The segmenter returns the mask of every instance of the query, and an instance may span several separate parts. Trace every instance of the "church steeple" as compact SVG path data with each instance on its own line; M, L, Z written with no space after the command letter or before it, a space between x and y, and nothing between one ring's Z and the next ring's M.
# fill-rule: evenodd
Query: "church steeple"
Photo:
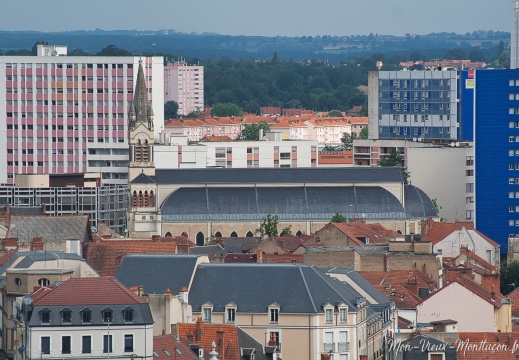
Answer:
M149 130L153 131L153 112L151 109L151 103L148 99L146 84L142 64L142 59L139 59L139 65L136 84L133 100L131 104L128 116L130 123L130 128L135 128L141 123L145 125Z

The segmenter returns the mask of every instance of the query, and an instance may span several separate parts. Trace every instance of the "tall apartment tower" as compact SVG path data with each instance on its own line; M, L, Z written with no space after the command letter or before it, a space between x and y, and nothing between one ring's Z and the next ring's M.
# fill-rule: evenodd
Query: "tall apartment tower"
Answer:
M128 136L128 111L133 95L140 57L67 56L66 46L49 46L39 45L38 56L0 56L0 143L7 145L0 147L0 183L13 184L17 174L56 174L93 172L102 173L102 184L128 184L129 145ZM163 114L164 94L162 90L152 92L152 88L163 89L163 57L147 57L142 59L144 76L147 83L147 97L153 101L155 137L163 125Z
M512 21L511 38L510 61L510 69L515 69L519 68L519 0L512 0Z
M437 140L452 140L457 139L457 71L382 71L368 73L368 126L370 139L412 139L416 141Z
M177 62L173 63L168 63L164 68L164 101L174 101L178 103L178 114L184 116L192 112L202 112L204 109L204 70L203 66L198 66L188 65L184 62Z

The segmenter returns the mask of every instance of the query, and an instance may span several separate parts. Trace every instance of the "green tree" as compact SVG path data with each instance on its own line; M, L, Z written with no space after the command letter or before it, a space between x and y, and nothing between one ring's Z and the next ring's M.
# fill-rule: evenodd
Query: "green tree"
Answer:
M362 128L359 134L359 139L368 139L368 126L366 126Z
M260 224L259 228L255 231L263 236L265 235L271 237L276 237L278 236L278 232L277 227L278 227L279 219L278 215L267 214Z
M342 117L343 115L341 111L339 110L330 110L332 111L328 112L327 116L330 117Z
M272 63L277 63L279 59L278 56L277 51L275 51L272 58Z
M290 225L288 226L283 229L282 230L279 235L280 237L285 236L287 236L292 235L292 231L291 230L292 226Z
M241 108L237 105L233 103L217 103L212 107L211 112L211 116L221 117L232 116L242 116L243 112Z
M114 45L108 45L100 51L96 53L96 56L131 56L134 55L130 52L126 50L118 48Z
M270 128L270 124L269 124L264 121L258 122L260 123L245 124L241 133L240 139L243 140L259 140L260 130L263 130L263 134L264 136L269 132Z
M500 290L502 294L506 295L513 291L515 288L519 287L519 261L513 260L508 262L504 262L501 264L500 279Z
M343 148L346 150L352 150L353 148L353 142L356 138L356 133L354 133L350 134L345 132L344 134L343 132L343 138L342 136L341 141L343 144Z
M330 221L330 222L337 223L343 223L347 222L347 218L346 220L345 216L338 212L335 213L335 214Z
M178 113L178 108L179 106L177 102L173 101L167 101L164 105L164 118L167 119L172 119L177 117Z

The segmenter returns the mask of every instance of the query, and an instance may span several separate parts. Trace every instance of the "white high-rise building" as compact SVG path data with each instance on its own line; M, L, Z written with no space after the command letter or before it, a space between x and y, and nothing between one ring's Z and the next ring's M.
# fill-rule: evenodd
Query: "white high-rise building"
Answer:
M519 68L519 0L512 0L512 24L511 35L510 58L510 69L514 69Z
M128 110L133 97L139 61L139 56L115 56L111 57L91 56L67 56L66 46L49 46L39 45L38 56L0 56L0 143L7 144L0 149L0 183L14 184L16 174L39 174L102 173L102 184L126 184L129 158L128 127ZM149 100L153 101L154 127L158 133L163 126L164 82L163 57L147 57L142 59Z
M168 63L164 68L164 102L170 101L174 101L178 103L178 115L186 115L192 112L202 112L204 109L204 70L203 66L188 65L184 62L177 62L173 63Z

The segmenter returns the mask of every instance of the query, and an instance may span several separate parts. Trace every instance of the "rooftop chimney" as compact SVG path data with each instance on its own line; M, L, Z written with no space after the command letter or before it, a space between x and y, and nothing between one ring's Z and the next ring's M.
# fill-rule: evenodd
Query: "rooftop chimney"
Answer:
M198 317L196 323L196 328L195 341L198 342L202 341L202 339L204 335L204 323L201 317Z
M31 251L40 250L44 250L44 242L42 238L40 237L34 237L31 243Z
M152 235L152 241L157 242L159 242L161 237L160 235Z
M263 263L263 251L261 250L256 250L256 258L257 263Z

